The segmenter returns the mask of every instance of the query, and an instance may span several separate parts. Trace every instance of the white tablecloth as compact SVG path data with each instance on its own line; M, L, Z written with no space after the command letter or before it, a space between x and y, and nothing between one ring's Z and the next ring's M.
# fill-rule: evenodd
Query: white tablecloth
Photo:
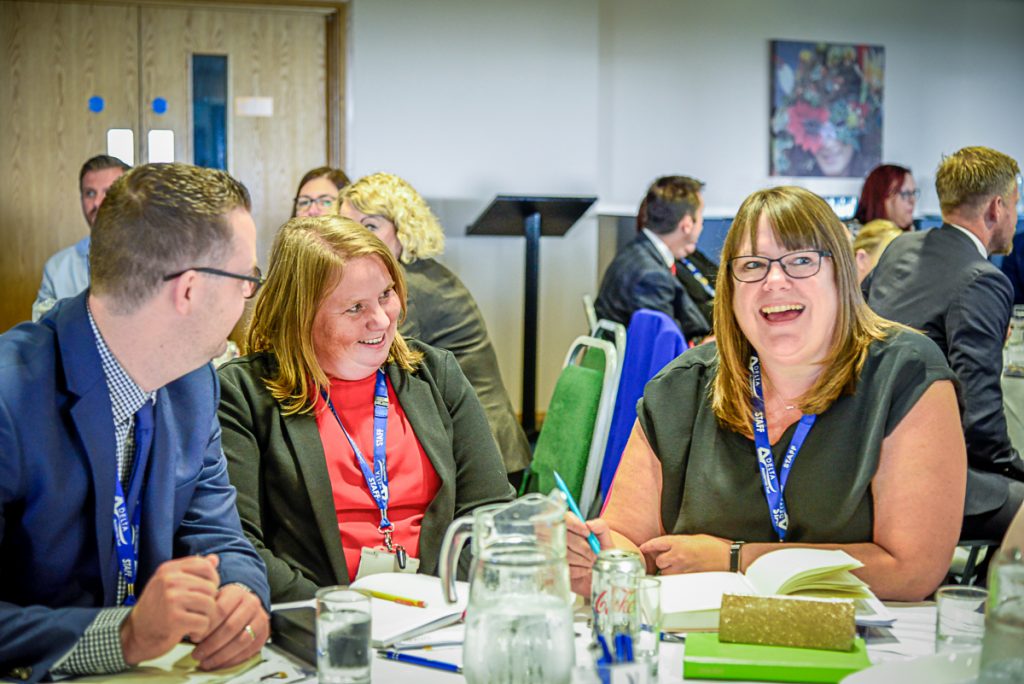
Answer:
M901 606L889 605L898 622L890 629L870 631L867 637L869 655L873 663L910 658L934 654L935 612L934 605ZM316 675L309 668L268 646L264 651L265 662L233 680L229 684L292 684L296 682L316 682ZM464 682L462 675L376 658L373 662L372 678L375 683L388 684L400 682L414 682L418 684L439 684ZM659 684L673 684L684 681L682 676L684 645L670 642L661 643ZM577 622L576 631L584 635L577 638L577 664L583 664L590 633ZM285 672L285 678L261 679L274 672Z

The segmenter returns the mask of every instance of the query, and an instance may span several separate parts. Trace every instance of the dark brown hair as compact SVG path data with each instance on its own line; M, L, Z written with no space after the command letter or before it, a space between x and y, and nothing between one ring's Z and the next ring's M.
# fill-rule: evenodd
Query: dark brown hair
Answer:
M228 213L237 208L251 209L251 201L246 187L223 171L176 163L144 165L131 170L113 183L99 211L92 232L90 251L91 287L93 293L111 297L120 313L130 313L161 287L164 275L192 267L216 265L231 249L233 234L227 218Z

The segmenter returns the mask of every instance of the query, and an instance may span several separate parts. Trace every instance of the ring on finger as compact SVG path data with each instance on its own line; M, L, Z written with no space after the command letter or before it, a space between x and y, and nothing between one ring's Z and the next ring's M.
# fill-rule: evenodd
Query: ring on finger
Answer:
M244 628L244 632L248 634L252 641L255 642L256 638L254 631L251 625L247 624Z

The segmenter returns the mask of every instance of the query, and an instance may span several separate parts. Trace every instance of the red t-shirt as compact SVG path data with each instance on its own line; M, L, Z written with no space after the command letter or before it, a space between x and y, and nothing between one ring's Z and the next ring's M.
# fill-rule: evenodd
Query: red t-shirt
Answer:
M394 526L393 543L402 545L410 556L418 557L419 536L424 512L439 490L441 482L413 430L388 380L389 409L386 434L387 472L390 492L388 516ZM380 514L351 448L332 412L320 396L317 402L316 421L325 453L341 541L350 578L356 578L362 547L383 547L383 535L378 532ZM376 373L357 382L331 379L330 398L338 415L369 466L373 469L373 405Z

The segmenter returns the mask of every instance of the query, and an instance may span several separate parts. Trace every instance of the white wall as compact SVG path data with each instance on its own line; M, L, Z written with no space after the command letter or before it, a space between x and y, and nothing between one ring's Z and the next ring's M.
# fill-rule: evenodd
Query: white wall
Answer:
M710 208L734 209L751 190L788 180L768 177L769 43L772 39L816 40L884 45L886 53L883 160L911 166L924 193L918 210L938 213L932 178L940 156L966 145L989 145L1024 161L1024 3L1014 0L738 0L646 0L636 3L602 0L601 103L600 140L602 171L599 191L603 201L636 204L650 178L672 171L693 175L708 182L704 196ZM818 192L859 194L860 180L793 179Z
M384 169L402 175L439 207L469 199L482 206L496 193L597 194L603 206L635 206L650 179L666 173L685 173L705 180L708 209L730 213L750 191L783 180L768 178L769 40L776 39L876 43L886 47L884 160L912 166L924 193L919 210L937 212L932 173L941 155L968 144L990 145L1024 161L1024 1L1010 0L632 0L353 0L350 66L348 170L353 177ZM464 237L464 213L439 211L450 235L444 261L464 279L484 312L514 404L519 405L523 260L521 239ZM563 238L541 241L541 308L538 407L545 408L566 347L584 328L580 296L596 292L597 221L588 217ZM799 180L817 192L857 194L861 182L854 180Z

